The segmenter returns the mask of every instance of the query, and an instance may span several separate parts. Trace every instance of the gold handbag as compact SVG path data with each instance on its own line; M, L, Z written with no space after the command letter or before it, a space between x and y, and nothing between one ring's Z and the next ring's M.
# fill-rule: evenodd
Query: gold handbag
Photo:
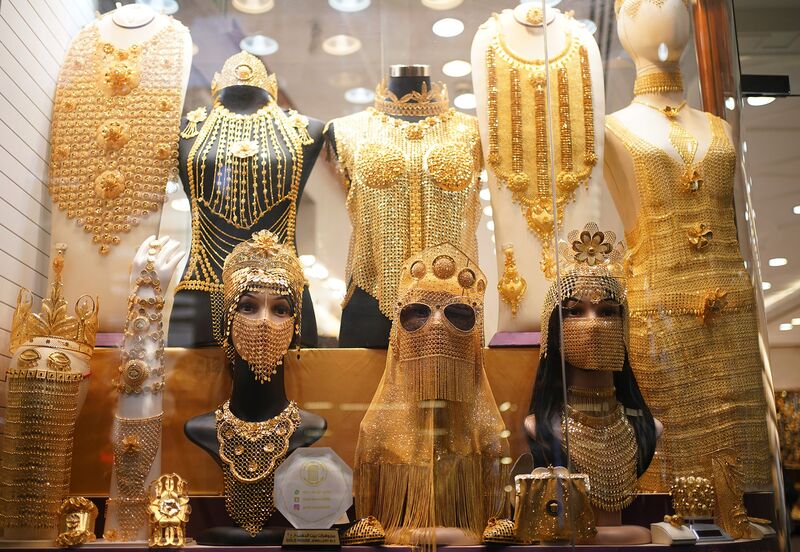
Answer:
M529 544L539 541L568 541L583 542L591 540L596 534L594 515L588 496L590 486L588 474L571 474L565 467L551 467L545 468L537 468L530 474L516 475L515 480L516 494L515 523L517 540L522 544Z

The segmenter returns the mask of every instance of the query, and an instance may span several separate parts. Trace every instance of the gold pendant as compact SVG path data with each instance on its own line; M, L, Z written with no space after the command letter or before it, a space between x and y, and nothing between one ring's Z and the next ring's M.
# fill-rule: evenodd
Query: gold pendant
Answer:
M512 317L516 317L521 301L527 289L527 281L519 275L515 261L513 245L508 244L503 247L503 251L505 256L505 267L504 272L497 286L501 299L510 306Z

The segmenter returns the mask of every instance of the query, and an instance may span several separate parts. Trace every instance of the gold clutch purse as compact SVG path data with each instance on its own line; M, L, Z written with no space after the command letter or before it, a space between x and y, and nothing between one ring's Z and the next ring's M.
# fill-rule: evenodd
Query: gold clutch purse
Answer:
M520 544L529 544L540 541L569 541L574 538L576 542L585 542L591 540L596 534L595 522L588 495L590 486L588 474L573 474L563 467L536 468L532 473L515 476L516 498L515 518L516 538Z

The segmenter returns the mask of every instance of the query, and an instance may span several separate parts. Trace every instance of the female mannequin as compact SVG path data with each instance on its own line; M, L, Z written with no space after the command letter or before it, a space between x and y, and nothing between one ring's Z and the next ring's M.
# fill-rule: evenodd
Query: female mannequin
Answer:
M536 378L530 413L524 424L536 466L572 466L573 471L588 474L591 486L589 495L599 527L594 542L598 544L641 544L650 542L649 531L641 527L620 525L620 512L635 499L636 481L650 463L654 450L659 428L643 399L628 361L626 347L626 305L624 285L613 274L620 274L623 251L621 244L613 248L615 234L599 232L595 223L589 223L580 234L574 230L569 236L571 247L561 242L562 257L566 262L559 281L549 289L542 316L548 328L543 334L540 366ZM566 375L566 383L562 377L562 353ZM564 383L567 387L567 404L563 398Z
M658 2L617 1L618 34L637 66L636 96L632 104L607 117L605 178L624 225L629 248L630 358L645 399L666 428L650 469L641 482L644 490L665 491L676 476L710 476L703 458L719 448L733 448L741 453L746 489L761 488L769 484L769 454L764 395L753 290L740 253L734 214L733 194L736 154L729 126L721 119L686 106L678 62L690 36L690 13L686 0Z
M474 258L477 254L476 228L479 216L478 180L480 169L479 141L475 119L449 108L446 88L431 83L428 65L392 65L388 84L378 85L375 108L328 122L326 134L348 188L348 207L353 228L347 271L348 291L343 308L339 342L341 347L387 348L397 288L397 274L404 259L426 247L447 241L455 242Z
M601 175L594 168L597 160L603 157L603 135L595 130L601 128L604 110L603 65L596 42L581 24L552 7L543 13L538 2L530 2L495 15L480 27L472 43L472 72L483 153L486 159L496 241L498 273L501 277L498 332L532 332L540 329L539 315L548 280L555 278L552 247L553 220L549 153L551 145L546 138L541 145L532 138L539 132L546 132L556 156L559 226L574 227L574 220L598 219L601 189L592 185ZM568 105L573 147L572 155L562 155L559 137L560 122L558 76L561 67L569 80ZM511 159L515 141L511 118L511 70L515 67L520 78L521 118L519 140L523 140L520 167ZM551 65L549 73L552 110L547 112L545 88L545 45ZM514 268L527 286L504 287L502 276ZM513 180L521 173L526 175L525 183L518 187ZM573 172L574 177L562 179L561 172ZM534 118L540 105L542 120ZM512 258L509 266L508 251L517 252ZM536 78L541 79L541 87L536 85ZM573 164L571 170L563 159Z
M292 343L299 339L299 308L304 282L302 268L291 245L279 243L277 236L262 230L250 239L239 244L226 259L222 277L225 289L225 319L223 324L228 355L232 362L233 382L230 400L216 411L195 417L185 423L185 433L190 440L205 450L221 467L225 476L226 506L228 513L238 526L217 527L206 530L197 539L200 544L278 544L282 540L283 528L264 528L274 510L272 499L274 472L286 456L299 447L311 445L325 433L326 423L322 417L299 409L287 399L284 388L283 359ZM243 430L258 437L250 441L243 437Z
M277 106L277 78L268 74L262 62L250 53L242 52L229 58L212 83L214 106L209 112L204 106L190 112L182 124L179 157L180 174L192 211L192 246L189 261L175 295L169 335L169 346L191 347L219 345L221 339L220 330L211 325L220 319L222 262L235 245L259 230L269 230L294 247L297 210L304 188L323 143L321 122L301 115L292 110L285 112ZM311 299L306 288L303 295L303 345L317 346L317 330ZM240 203L219 198L231 174L234 187L245 197L258 199ZM225 137L225 127L235 131L237 119L253 126L238 130L245 137L237 142Z
M63 273L64 289L68 295L87 288L95 291L104 307L100 313L100 332L120 332L125 325L126 307L117 299L128 292L128 265L138 246L148 235L156 234L160 223L160 210L168 179L175 179L179 122L192 59L192 41L187 29L177 21L140 4L128 4L120 7L85 27L74 39L61 70L55 102L51 139L50 193L54 203L51 219L52 236L51 257L55 256L56 243L68 243L73 257L92 260L93 270L87 270L84 263L69 263ZM104 213L91 229L83 226L92 218L84 206L99 201ZM98 41L106 44L107 53L101 62L93 61ZM105 180L102 189L97 178L115 175L107 171L118 162L119 178ZM99 71L105 71L107 86L94 85ZM115 220L110 214L113 209L122 209L125 221ZM141 162L118 161L126 156L141 155ZM80 204L64 197L76 190ZM137 131L144 126L154 138ZM135 207L129 202L143 202L142 207ZM137 102L147 108L131 108ZM76 134L69 130L76 125L79 130ZM133 77L123 78L129 69ZM91 174L82 170L92 166Z

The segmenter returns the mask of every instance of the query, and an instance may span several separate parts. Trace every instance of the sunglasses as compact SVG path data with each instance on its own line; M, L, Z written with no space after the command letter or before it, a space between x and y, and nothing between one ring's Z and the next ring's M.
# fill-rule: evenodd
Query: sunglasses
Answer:
M425 326L430 319L434 308L438 310L442 308L445 319L456 329L462 331L469 331L473 329L476 323L476 312L473 307L464 303L456 302L448 304L443 307L438 306L432 307L424 303L411 303L406 305L401 309L399 319L400 323L404 330L411 332L418 330Z

